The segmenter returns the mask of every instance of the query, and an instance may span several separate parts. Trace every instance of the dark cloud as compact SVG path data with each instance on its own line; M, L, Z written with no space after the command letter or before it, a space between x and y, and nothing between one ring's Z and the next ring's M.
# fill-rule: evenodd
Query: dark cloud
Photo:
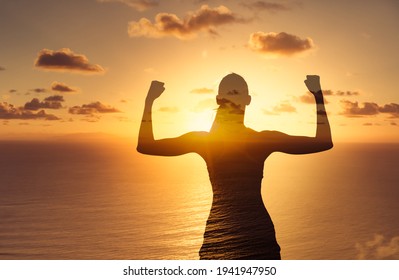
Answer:
M15 89L11 89L10 88L9 93L16 93L18 91Z
M115 108L108 105L105 105L100 102L96 101L98 102L93 102L88 104L84 104L81 106L74 106L68 109L70 114L85 115L91 115L107 113L115 113L120 112L119 110Z
M97 64L90 64L86 56L81 54L76 54L68 48L63 48L55 52L54 50L44 49L39 52L35 64L36 67L43 70L64 71L76 72L92 74L100 74L105 72L104 68Z
M251 34L248 45L250 49L264 54L268 54L278 56L289 56L304 52L309 50L315 47L311 38L302 39L298 36L286 33L285 32L275 33L274 32L266 33L260 31Z
M0 67L0 71L3 71L7 69L1 66Z
M364 116L376 115L379 114L379 107L376 103L368 102L363 103L363 107L359 106L358 102L352 102L347 100L343 100L342 99L341 104L344 109L343 113L342 114L349 117Z
M341 114L350 117L359 117L366 116L377 115L381 113L385 113L390 114L392 118L399 118L399 104L393 103L387 104L380 107L377 103L371 102L363 102L363 106L359 106L358 102L353 102L346 100L341 100L341 104L344 110Z
M323 95L326 96L344 96L348 97L352 96L356 96L360 95L360 93L356 91L343 91L339 90L334 92L335 91L329 90L323 90ZM313 95L308 91L306 94L302 95L297 98L295 98L297 101L308 104L314 104L315 102ZM327 104L329 103L325 97L324 100L325 104Z
M36 119L51 120L59 120L61 119L56 116L51 114L47 114L44 110L40 110L39 112L35 113L29 110L25 110L24 108L17 108L12 105L5 102L2 103L0 103L0 119L4 119L8 120L11 119L32 120Z
M220 6L215 8L211 8L207 5L203 5L199 10L189 13L184 19L180 19L176 14L160 13L156 15L154 23L146 18L142 18L138 21L129 22L128 31L129 36L134 37L139 37L160 38L166 36L173 36L183 40L192 38L202 31L210 34L217 35L215 28L218 26L233 23L242 23L246 21L235 14L226 7L224 6Z
M382 113L387 113L391 114L391 116L395 118L399 118L399 104L393 103L389 103L391 104L387 104L381 107L379 107L379 111Z
M62 92L67 93L74 93L78 91L78 89L71 87L61 82L54 81L51 85L51 89L54 91Z
M160 108L159 109L160 112L177 113L180 110L176 107L162 107Z
M331 90L322 90L324 96L327 96L334 95L333 91Z
M395 122L391 122L390 125L395 126L397 126L397 123Z
M47 89L43 88L37 88L29 90L35 93L46 93L47 91Z
M44 101L40 101L38 98L34 98L30 101L25 104L24 106L24 110L27 110L36 111L40 109L61 109L62 107L62 102L64 102L63 96L57 95L53 95L55 96L50 96L44 99Z
M273 12L287 11L291 9L288 5L280 3L275 2L261 1L256 1L254 2L243 2L241 5L255 11L265 10L266 11Z
M65 101L63 96L59 95L52 95L54 96L50 96L44 99L44 101L51 102L63 102Z
M337 96L358 96L359 94L359 92L355 91L336 91L335 94Z
M214 93L214 90L209 88L197 88L199 89L194 89L190 91L191 93L200 94L209 94Z
M159 1L149 0L98 0L96 1L104 3L109 2L113 2L122 3L138 11L144 11L155 7L159 5Z

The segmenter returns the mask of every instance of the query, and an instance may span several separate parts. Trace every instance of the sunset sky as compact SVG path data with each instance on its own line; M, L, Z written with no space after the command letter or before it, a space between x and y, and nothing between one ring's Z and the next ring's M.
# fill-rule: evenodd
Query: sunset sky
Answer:
M136 138L147 91L152 80L164 81L166 90L154 105L154 127L156 137L171 137L193 130L209 130L216 110L215 96L219 81L227 74L233 72L245 77L253 101L247 109L245 124L257 130L276 130L295 135L315 135L315 106L303 82L308 74L320 74L334 141L399 142L399 99L397 82L399 75L399 2L394 0L314 1L275 1L123 0L72 0L68 1L48 0L0 0L0 139L23 138L86 133L103 133Z

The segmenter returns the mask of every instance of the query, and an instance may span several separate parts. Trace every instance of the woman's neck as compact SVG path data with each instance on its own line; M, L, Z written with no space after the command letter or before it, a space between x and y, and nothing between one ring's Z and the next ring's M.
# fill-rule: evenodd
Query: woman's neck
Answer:
M226 108L219 107L216 114L211 130L211 131L218 130L233 131L239 129L241 129L246 126L244 126L244 110L238 111L228 107Z

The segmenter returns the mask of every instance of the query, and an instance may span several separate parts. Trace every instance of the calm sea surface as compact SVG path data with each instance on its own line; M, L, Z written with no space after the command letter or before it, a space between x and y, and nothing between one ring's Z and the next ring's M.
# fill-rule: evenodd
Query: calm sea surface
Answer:
M206 171L206 166L198 156L192 155L171 158L140 155L135 150L134 145L115 141L98 144L87 142L6 142L0 143L0 259L197 259L211 202L211 188ZM297 156L275 153L266 161L262 189L263 199L274 222L283 259L399 259L399 144L338 144L332 150L318 154Z

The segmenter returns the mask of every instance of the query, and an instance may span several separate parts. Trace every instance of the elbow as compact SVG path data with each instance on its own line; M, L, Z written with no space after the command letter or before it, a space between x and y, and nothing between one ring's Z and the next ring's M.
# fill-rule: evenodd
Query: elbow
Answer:
M148 149L145 148L145 146L139 144L139 146L138 144L136 148L137 152L138 152L142 154L148 154Z
M148 152L145 146L145 145L139 143L136 148L137 152L141 153L142 154L148 154Z
M154 155L154 148L151 144L147 143L139 143L136 148L137 152L141 153L142 154L150 155Z
M332 149L334 145L333 144L332 140L330 140L323 143L323 150L326 150L324 151Z

